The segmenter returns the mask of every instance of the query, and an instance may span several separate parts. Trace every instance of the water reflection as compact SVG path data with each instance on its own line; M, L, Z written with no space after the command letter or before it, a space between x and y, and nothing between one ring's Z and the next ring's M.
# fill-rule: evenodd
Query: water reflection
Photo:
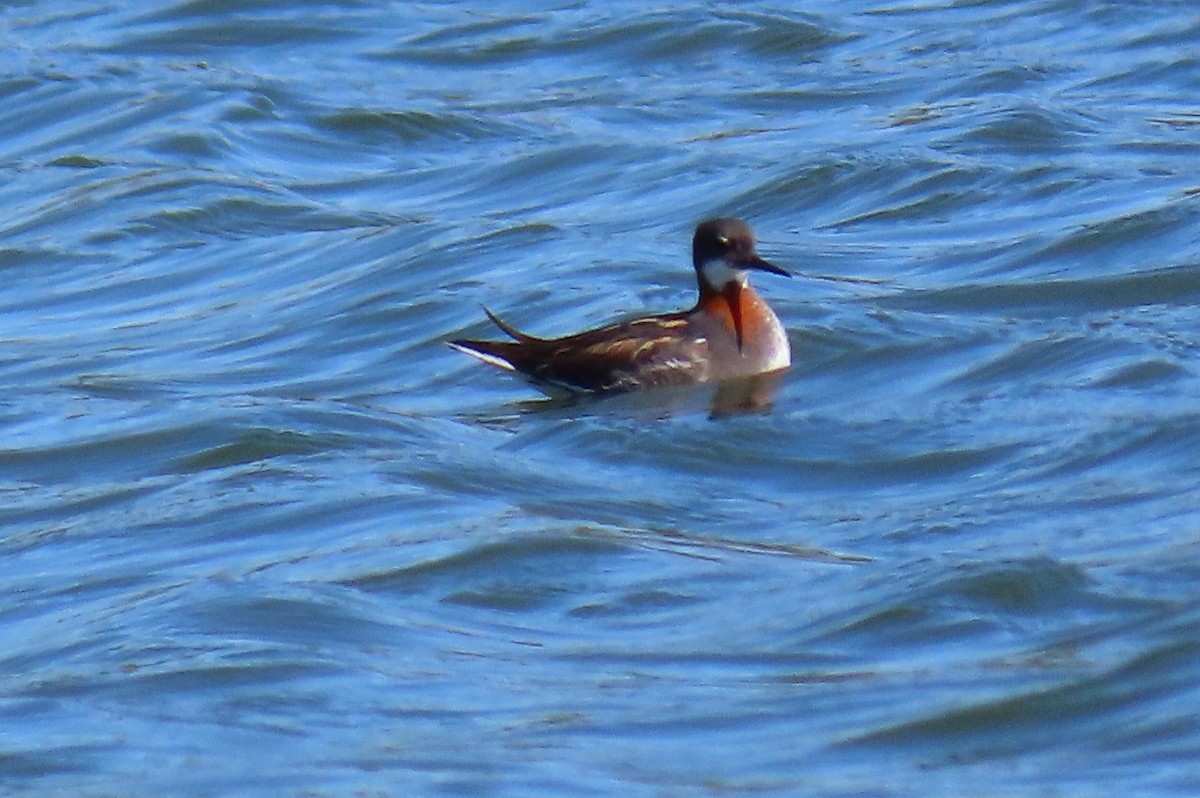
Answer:
M724 381L716 386L710 405L710 418L716 418L748 414L764 414L773 410L775 394L787 370L780 370L764 374Z
M661 388L614 394L558 393L535 399L518 401L495 411L486 411L474 417L477 422L489 423L518 416L534 415L544 418L559 418L593 415L623 415L653 420L706 413L713 419L744 415L769 413L773 409L775 396L787 370L727 380L717 383Z

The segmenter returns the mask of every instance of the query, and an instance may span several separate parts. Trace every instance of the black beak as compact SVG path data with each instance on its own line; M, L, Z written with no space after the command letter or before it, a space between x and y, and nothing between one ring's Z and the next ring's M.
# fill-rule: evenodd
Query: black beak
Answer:
M793 276L790 272L763 259L756 254L739 263L735 264L737 268L744 269L755 269L789 277Z

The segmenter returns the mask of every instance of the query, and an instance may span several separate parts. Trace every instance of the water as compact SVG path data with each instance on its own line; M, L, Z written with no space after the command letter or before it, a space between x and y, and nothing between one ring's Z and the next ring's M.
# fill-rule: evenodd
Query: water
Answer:
M1199 16L1191 3L823 2L799 11L773 5L221 3L144 3L11 4L0 13L5 55L0 79L0 376L0 586L0 793L19 795L469 795L1174 796L1200 791L1200 590L1197 331L1200 327ZM756 281L790 329L795 362L766 413L712 415L708 391L560 403L441 346L450 337L490 333L480 303L536 334L563 334L637 310L676 310L692 300L687 240L697 219L740 214L758 230L764 255L804 276Z

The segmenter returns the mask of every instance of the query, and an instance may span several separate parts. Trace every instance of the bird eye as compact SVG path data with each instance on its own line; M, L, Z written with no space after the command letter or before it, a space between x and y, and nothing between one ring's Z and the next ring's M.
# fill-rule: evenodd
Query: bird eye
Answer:
M717 237L717 242L723 247L728 247L730 244L730 239L726 236L722 235Z

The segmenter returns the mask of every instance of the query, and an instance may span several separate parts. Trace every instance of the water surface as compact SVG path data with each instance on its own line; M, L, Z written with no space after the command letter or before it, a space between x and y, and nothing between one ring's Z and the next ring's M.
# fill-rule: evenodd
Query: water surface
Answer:
M0 71L0 377L0 586L0 792L33 795L456 795L1185 796L1200 790L1200 592L1197 331L1200 327L1199 79L1200 18L1189 3L1014 2L747 4L183 3L21 3L0 12L6 55ZM535 334L562 334L633 312L677 310L693 301L687 241L700 218L741 215L760 233L762 254L801 275L757 282L789 328L795 361L765 413L712 414L707 390L562 403L445 348L445 339L491 333L481 303Z

